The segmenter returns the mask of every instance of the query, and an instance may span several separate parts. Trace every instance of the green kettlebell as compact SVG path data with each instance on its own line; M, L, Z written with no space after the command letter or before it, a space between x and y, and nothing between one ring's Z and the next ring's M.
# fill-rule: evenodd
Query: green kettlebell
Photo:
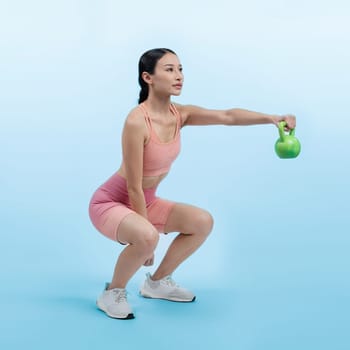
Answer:
M281 121L278 125L280 138L276 141L275 146L275 151L278 156L283 159L291 158L295 158L299 155L301 148L300 142L299 141L295 136L295 129L290 130L289 135L285 134L284 127L286 126L286 122L285 121Z

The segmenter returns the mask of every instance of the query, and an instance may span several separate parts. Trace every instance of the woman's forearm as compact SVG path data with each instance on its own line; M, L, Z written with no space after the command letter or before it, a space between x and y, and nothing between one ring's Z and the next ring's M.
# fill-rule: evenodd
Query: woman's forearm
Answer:
M146 203L143 191L137 190L128 190L129 198L131 207L135 212L144 217L147 219L149 218L147 216Z
M281 117L276 115L266 114L238 108L234 108L226 111L228 118L228 125L243 125L266 124L276 124L278 121L284 119Z

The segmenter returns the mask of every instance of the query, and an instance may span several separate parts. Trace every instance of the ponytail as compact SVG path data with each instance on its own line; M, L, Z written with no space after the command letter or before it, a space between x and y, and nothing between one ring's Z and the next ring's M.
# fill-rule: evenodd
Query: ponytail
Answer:
M140 81L141 89L139 94L139 98L138 103L140 104L145 101L148 97L149 89L148 85L143 81L142 84Z

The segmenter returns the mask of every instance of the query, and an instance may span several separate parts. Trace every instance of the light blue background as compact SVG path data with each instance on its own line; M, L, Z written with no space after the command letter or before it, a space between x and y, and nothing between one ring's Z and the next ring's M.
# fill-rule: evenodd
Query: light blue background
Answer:
M1 274L1 325L0 347L4 349L97 349L109 347L186 349L219 347L237 349L349 349L349 193L349 114L350 8L346 1L281 1L273 0L223 1L91 1L23 1L2 1L0 9L0 86ZM169 47L177 52L184 66L185 84L182 95L173 101L211 108L239 107L270 113L295 113L298 119L296 133L302 144L302 154L295 160L279 160L272 149L278 132L273 126L187 128L183 130L183 151L158 192L164 197L199 205L211 211L216 221L213 233L204 246L177 271L175 279L196 292L198 301L188 305L141 299L137 293L145 272L153 270L142 267L129 284L129 297L137 318L127 322L109 319L94 307L95 299L111 275L115 260L122 248L100 235L89 222L87 207L93 191L117 169L121 159L120 136L125 116L138 98L137 63L142 52L153 47ZM172 237L162 237L156 257L158 263Z

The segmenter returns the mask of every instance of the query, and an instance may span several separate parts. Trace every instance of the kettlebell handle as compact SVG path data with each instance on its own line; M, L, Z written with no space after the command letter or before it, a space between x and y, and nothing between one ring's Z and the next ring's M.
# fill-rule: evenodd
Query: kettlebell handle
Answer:
M280 121L278 125L279 133L281 139L284 140L285 134L285 133L284 129L287 124L285 121ZM295 134L295 129L291 129L289 133L289 135L294 136Z

